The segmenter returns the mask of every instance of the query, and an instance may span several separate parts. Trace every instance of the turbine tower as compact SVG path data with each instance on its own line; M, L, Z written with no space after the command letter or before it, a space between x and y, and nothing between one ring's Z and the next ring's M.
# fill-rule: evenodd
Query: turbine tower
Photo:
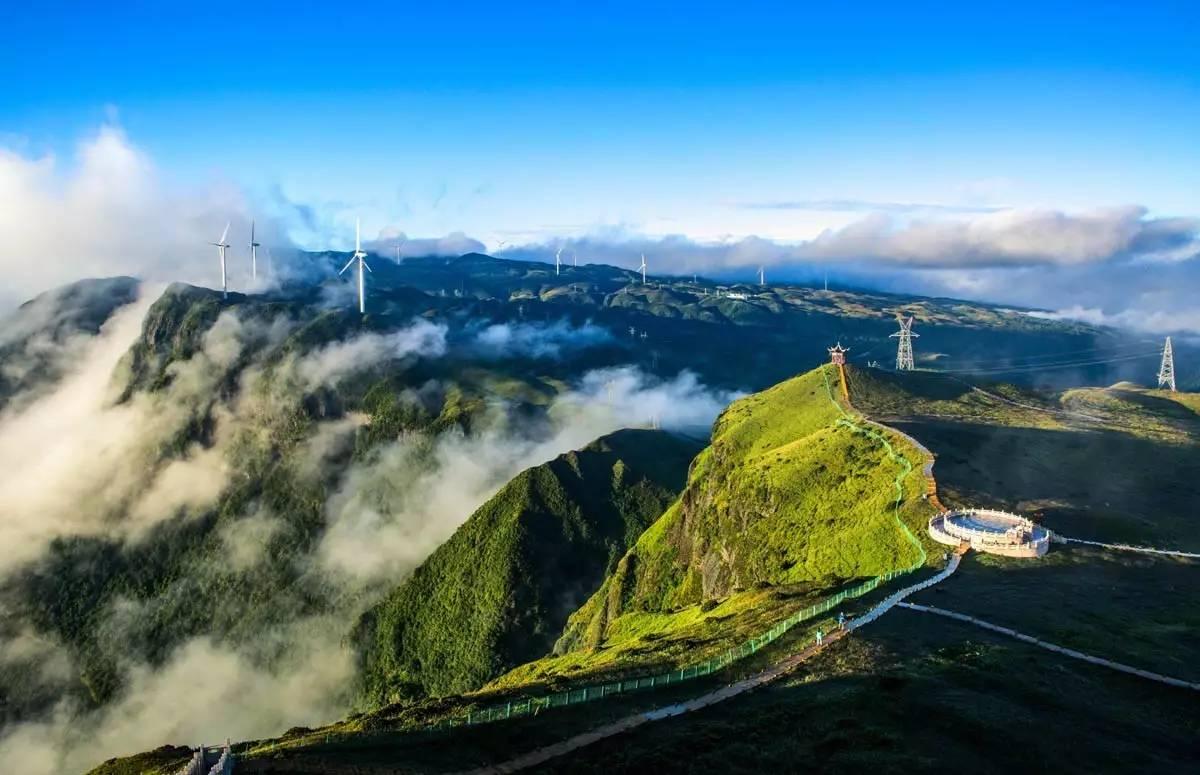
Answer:
M359 307L360 314L365 314L365 278L364 271L372 271L365 261L367 254L361 250L360 233L360 221L356 219L356 245L355 250L350 259L339 273L339 275L345 272L353 264L357 261L357 276Z
M561 264L561 254L563 248L559 247L556 252L555 256L556 272L556 276L560 274Z
M1158 376L1158 388L1167 387L1171 392L1176 392L1176 386L1175 373L1173 359L1173 348L1171 339L1168 335L1166 338L1162 354L1162 359Z
M765 267L760 265L759 270L759 282L760 286L765 286Z
M228 293L227 286L226 249L230 247L226 240L230 226L228 221L219 241L210 243L218 248L218 252L221 271L221 282L223 298L227 298Z
M401 264L401 254L402 248L406 240L402 239L396 246L396 264L399 265Z
M639 268L642 275L642 284L646 284L646 262L644 252L641 256L641 264Z
M888 338L899 338L896 365L896 369L900 371L914 370L914 365L912 343L912 338L920 335L912 332L913 317L904 318L903 316L898 316L900 330Z
M257 280L257 271L256 248L262 244L255 241L255 222L252 220L249 246L252 265L252 279Z

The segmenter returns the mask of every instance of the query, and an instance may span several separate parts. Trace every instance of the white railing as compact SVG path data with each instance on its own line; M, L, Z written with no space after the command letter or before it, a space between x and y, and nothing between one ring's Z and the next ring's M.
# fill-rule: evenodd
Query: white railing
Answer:
M230 775L233 771L233 757L230 748L230 742L227 741L217 762L208 770L208 775Z
M187 764L177 771L174 775L230 775L233 771L234 757L231 750L231 743L227 740L222 749L218 761L206 770L205 766L206 752L208 750L205 746L201 746L193 751L192 757Z
M1030 548L1039 556L1049 549L1052 533L1021 515L995 509L964 508L938 515L930 519L928 529L931 536L941 543L952 545L963 540L980 550L994 549L1001 553L1010 553L1013 548ZM1011 527L992 529L971 527L952 520L957 516L999 517L1012 523Z

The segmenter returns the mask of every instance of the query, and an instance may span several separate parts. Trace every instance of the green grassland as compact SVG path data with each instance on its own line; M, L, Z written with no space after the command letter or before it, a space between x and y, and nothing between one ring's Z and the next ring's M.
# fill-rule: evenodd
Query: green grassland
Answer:
M520 663L537 658L550 649L570 613L588 597L628 547L681 491L688 465L699 444L661 431L623 430L520 474L483 505L398 588L363 616L354 637L363 658L360 673L366 703L376 706L427 693L442 694L471 690Z
M834 592L842 584L910 566L920 554L893 520L897 466L888 459L880 443L837 422L843 416L827 387L827 374L820 368L733 403L715 423L711 445L695 459L684 494L634 545L587 603L572 616L553 656L527 664L495 683L501 687L532 681L581 680L652 664L696 662L754 633L753 628L787 617L808 596ZM931 509L920 497L924 490L919 451L900 443L911 469L902 481L900 516L919 535Z

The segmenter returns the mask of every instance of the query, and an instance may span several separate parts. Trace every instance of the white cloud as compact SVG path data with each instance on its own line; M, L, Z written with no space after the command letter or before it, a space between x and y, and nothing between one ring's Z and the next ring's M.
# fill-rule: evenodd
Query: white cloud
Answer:
M1129 206L1073 214L1049 210L1006 210L943 218L899 218L879 211L835 229L827 229L810 241L783 243L752 236L701 243L679 234L656 239L641 237L586 237L555 241L591 261L632 266L643 251L649 256L653 272L721 271L761 265L781 267L819 263L851 264L869 269L871 265L977 269L990 267L1065 266L1125 260L1182 260L1200 253L1200 219L1151 217L1143 207ZM509 251L544 256L548 248L529 246Z
M418 564L484 502L521 470L544 462L623 427L644 427L654 418L667 429L690 429L703 436L716 415L738 394L710 391L687 371L668 381L659 381L630 366L589 372L575 389L560 395L549 409L550 427L537 431L500 425L472 435L450 434L438 438L431 453L423 437L404 437L380 451L373 459L350 470L326 506L329 527L319 548L322 561L332 571L364 583L401 577Z
M227 221L232 221L229 260L232 288L246 288L250 281L247 248L250 215L244 196L231 187L215 187L196 192L170 187L147 156L133 146L118 127L107 125L79 145L73 163L65 163L51 155L31 159L11 149L0 148L0 233L0 267L7 281L0 295L0 306L9 305L66 282L88 277L131 275L158 281L177 280L211 286L220 284L215 249L207 244L216 240ZM287 241L270 220L259 217L256 236L265 245L285 246Z
M493 324L476 333L473 343L474 349L482 355L492 358L514 357L547 358L559 358L564 351L584 349L611 341L613 337L608 330L589 322L578 327L564 318L548 323Z
M416 318L408 327L387 333L364 333L349 340L327 344L302 358L296 366L299 375L310 388L322 384L331 384L341 377L358 370L397 360L411 355L430 357L440 356L446 351L446 325Z
M294 622L287 630L264 633L263 638L294 644L282 660L268 670L245 657L204 638L189 641L175 651L165 666L156 670L142 664L133 668L127 688L118 700L95 714L81 717L70 701L62 701L49 719L19 724L0 735L0 758L7 771L38 775L85 771L104 759L155 748L169 741L178 744L217 744L232 736L239 740L277 734L292 726L329 722L347 710L347 695L353 674L353 659L339 643L345 622L316 619Z

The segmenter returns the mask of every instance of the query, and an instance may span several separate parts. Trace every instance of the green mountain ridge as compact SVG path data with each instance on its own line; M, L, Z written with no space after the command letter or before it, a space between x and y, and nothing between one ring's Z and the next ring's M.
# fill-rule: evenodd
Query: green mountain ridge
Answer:
M785 286L739 288L748 299L715 296L715 285L659 278L644 287L623 270L598 266L594 288L584 288L583 272L557 277L546 266L480 257L408 261L374 287L367 316L330 303L326 285L246 296L175 284L150 307L142 332L111 377L119 405L150 407L159 434L138 451L146 471L160 471L201 451L217 451L234 475L213 503L161 515L135 542L109 532L62 536L41 558L0 580L0 607L13 614L0 624L0 640L33 634L65 649L73 668L50 686L37 654L0 666L1 724L41 718L64 696L96 710L123 696L131 664L162 667L178 645L198 636L249 654L256 665L273 666L290 645L261 633L308 617L352 613L401 579L349 595L310 569L331 517L326 508L350 467L370 464L402 437L418 448L412 469L426 471L439 438L510 428L536 433L548 423L547 408L590 370L627 364L662 378L690 368L704 385L758 390L827 359L823 347L841 338L853 358L887 360L893 313L915 314L922 332L918 354L955 367L987 355L1004 359L1128 343L1125 334L962 302ZM573 681L660 664L679 664L754 633L811 596L901 562L905 550L867 493L896 473L868 440L836 426L832 403L802 377L803 388L781 386L760 413L751 401L724 417L712 449L699 458L681 499L609 569L610 555L573 617L565 604L536 631L539 654L519 650L492 665L482 654L500 640L481 625L467 655L444 671L388 664L396 683L376 682L372 703L429 691ZM1000 491L1010 507L1045 510L1052 527L1077 528L1076 535L1190 541L1187 493L1196 469L1186 441L1195 434L1187 401L1129 388L1051 395L1026 388L982 385L1015 402L1085 412L1110 411L1113 422L1062 432L1063 421L1037 409L1002 406L945 376L850 368L855 403L912 434L940 454L949 499L968 503ZM447 353L439 357L383 358L318 386L303 382L295 363L364 336L389 336L418 320L446 328ZM136 292L136 280L85 281L62 296L64 325L29 326L20 348L57 326L69 337L96 331ZM534 330L563 321L606 333L585 346L564 345L554 356L489 354L473 347L478 332L494 325ZM226 565L229 542L250 516L272 520L252 569ZM1125 466L1095 483L1081 473L1111 439ZM309 460L320 435L336 422L348 430L349 444L333 447L315 471ZM1056 373L1069 382L1095 372L1108 382L1146 370L1127 363ZM39 383L9 383L0 399L23 401L58 378L50 372ZM241 328L236 346L224 360L208 350L235 318ZM449 272L493 283L479 294L454 294ZM118 526L140 492L101 515ZM1136 480L1165 470L1160 491L1141 493ZM428 675L461 672L468 682L434 686ZM432 627L416 650L425 657L441 642ZM906 487L906 519L920 520L909 506L920 491L915 480ZM882 383L877 404L866 394L868 378ZM1094 534L1078 503L1100 514ZM844 525L821 516L839 502ZM1077 471L1060 487L1059 461ZM138 611L137 617L114 618L118 606ZM407 272L428 271L424 290Z
M609 622L629 611L660 611L695 604L760 585L814 582L829 587L841 580L872 576L911 565L914 550L892 523L889 478L878 444L836 424L841 414L828 391L829 374L824 367L733 403L715 423L712 443L698 459L680 503L640 539L588 605L575 616L558 649L603 641ZM906 510L919 511L920 475L906 481ZM920 459L910 451L917 471Z
M837 371L825 366L733 403L714 424L711 444L695 458L682 494L645 530L568 622L553 653L518 666L473 693L399 703L316 730L300 730L272 741L245 745L248 766L311 768L314 764L404 766L420 771L458 770L493 763L523 750L518 729L534 735L561 722L563 737L592 727L611 699L575 712L552 710L545 717L435 734L412 734L429 723L537 694L655 672L691 664L763 632L789 614L844 587L849 581L911 564L916 549L893 519L894 477L903 471L875 441L846 426L835 403ZM1087 399L1089 412L1112 390L1088 389L1065 398L998 384L986 385L989 396L942 374L901 374L849 367L847 373L854 407L884 414L934 450L940 483L948 479L953 502L965 480L957 450L935 432L947 423L993 433L1034 431L1059 435L1064 444L1106 443L1111 432L1194 457L1189 443L1143 435L1141 425L1109 429L1050 411ZM954 584L981 585L989 593L1025 601L1013 610L981 611L983 618L1020 617L1027 628L1071 617L1075 633L1095 615L1062 610L1050 617L1039 602L1053 590L1019 585L1022 579L1059 578L1077 566L1102 579L1112 569L1084 565L1088 559L1058 548L1044 560L1033 563L991 558L972 560ZM932 508L923 500L922 454L894 434L892 444L912 468L902 479L901 520L920 537ZM816 675L847 673L877 690L893 668L881 663L875 677L873 628L847 665L832 653ZM1193 397L1180 395L1164 414L1154 390L1146 400L1128 397L1129 388L1118 388L1120 404L1108 420L1127 422L1131 404L1144 414L1140 420L1186 421ZM972 680L972 646L959 643L922 658L957 681ZM1165 622L1128 640L1128 649L1161 648L1179 639L1178 627ZM892 723L877 719L862 743L889 762L873 734L896 737ZM806 690L836 698L841 678ZM1095 649L1098 645L1053 632L1049 638ZM1004 491L996 481L980 480L979 488L994 497ZM1184 584L1185 569L1176 569L1171 584ZM1008 662L991 660L989 670L1007 670ZM1119 571L1129 578L1145 560ZM1022 697L1006 697L1005 702L1021 708ZM723 738L708 736L706 744L723 745ZM886 621L904 622L904 614L894 613ZM1160 606L1180 616L1165 597ZM653 693L637 701L653 707ZM1106 612L1105 628L1118 626Z
M607 435L583 448L521 473L481 507L397 589L362 617L354 636L363 655L360 676L368 703L378 705L422 693L444 694L475 689L513 666L545 654L559 634L568 614L584 601L624 551L678 494L697 443L660 431L626 430Z

